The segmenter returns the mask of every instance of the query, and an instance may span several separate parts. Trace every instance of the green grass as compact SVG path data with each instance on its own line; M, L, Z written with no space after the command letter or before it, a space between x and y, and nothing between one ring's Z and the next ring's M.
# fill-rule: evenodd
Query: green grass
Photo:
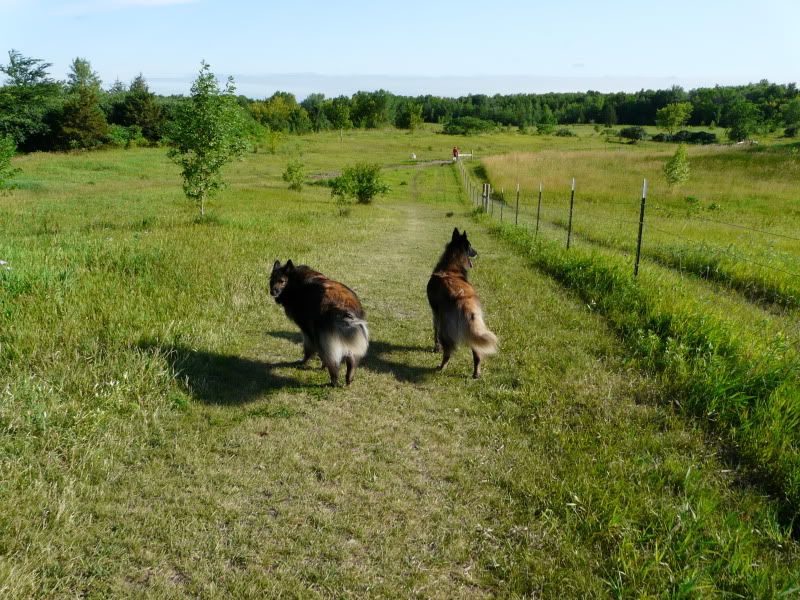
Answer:
M647 257L685 272L717 281L755 301L794 311L800 304L800 243L796 180L800 173L800 160L793 144L750 148L733 146L695 147L688 149L692 174L690 181L679 188L668 188L661 169L673 150L670 144L647 143L600 150L552 150L536 153L514 153L487 158L484 162L487 176L497 190L512 190L518 182L522 190L520 220L527 224L535 220L539 182L545 184L540 219L566 228L569 209L569 182L575 176L577 187L573 218L574 234L626 253L636 248L642 180L648 178L649 188L642 253Z
M414 136L388 131L296 137L276 155L254 152L228 170L232 186L211 206L211 217L199 223L182 198L177 171L157 149L21 157L25 184L0 204L0 256L13 268L0 274L0 575L2 597L513 597L771 597L797 589L800 549L777 503L747 479L749 471L729 464L718 441L664 400L662 383L627 361L628 352L605 317L536 268L510 244L472 222L452 166L405 166L414 147L420 159L446 158L454 139L428 132ZM298 333L266 291L268 271L275 258L304 262L353 287L364 301L372 337L369 354L350 389L330 389L323 371L289 364L301 355ZM436 373L424 286L452 227L465 227L480 254L472 276L502 350L486 364L484 379L472 382L470 354L462 348L444 373ZM301 153L310 173L333 172L367 154L396 167L387 171L391 194L342 218L326 187L312 186L291 193L279 179L289 153ZM552 143L542 138L505 133L474 140L486 154ZM598 147L605 142L586 137L552 139L553 144Z

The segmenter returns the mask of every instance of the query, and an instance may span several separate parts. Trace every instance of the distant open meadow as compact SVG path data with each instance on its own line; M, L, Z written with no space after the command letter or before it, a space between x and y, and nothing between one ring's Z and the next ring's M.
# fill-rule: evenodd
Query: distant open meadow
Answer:
M669 186L663 167L679 148L675 142L631 141L586 124L548 133L507 126L471 136L443 134L439 127L353 129L258 138L222 172L229 185L207 201L203 217L182 191L180 171L161 146L18 154L9 191L0 196L0 557L0 598L206 597L601 598L791 598L800 592L800 145L778 131L754 137L760 143L688 145L688 179ZM268 292L271 264L291 258L353 288L364 304L371 334L369 351L351 387L332 388L317 359L301 368L302 336ZM445 371L437 372L425 284L454 227L465 229L478 254L470 275L501 348L474 381L469 350L461 347ZM337 199L329 186L343 169L362 160L380 164L389 192L366 205ZM638 276L633 275L644 178L649 182ZM299 191L283 178L290 163L303 167ZM494 190L487 204L478 200L484 182ZM570 226L571 179L576 189Z

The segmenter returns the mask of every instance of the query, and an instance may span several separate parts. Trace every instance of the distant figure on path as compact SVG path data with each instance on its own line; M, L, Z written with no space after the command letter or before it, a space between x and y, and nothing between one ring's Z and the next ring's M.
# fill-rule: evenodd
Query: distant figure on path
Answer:
M455 146L454 146L452 151L453 157L453 161L457 161L459 156L459 149Z

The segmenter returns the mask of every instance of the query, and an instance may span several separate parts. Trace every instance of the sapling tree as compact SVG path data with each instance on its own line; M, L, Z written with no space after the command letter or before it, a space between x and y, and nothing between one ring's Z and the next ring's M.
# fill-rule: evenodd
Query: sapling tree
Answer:
M667 162L664 167L664 171L667 182L671 187L688 181L690 173L688 157L687 151L685 145L680 144L675 153Z
M305 178L305 167L300 159L291 159L287 164L286 168L282 174L282 179L289 184L289 189L297 191L301 191Z
M692 113L692 104L688 102L679 102L677 103L672 103L656 111L656 122L657 126L666 131L671 137L675 131L687 123Z
M190 99L178 109L169 134L172 146L168 156L182 168L183 189L187 197L197 203L202 217L205 213L205 202L225 185L220 172L225 165L245 152L246 144L242 138L243 124L241 109L236 102L234 80L229 77L224 90L220 89L216 76L210 71L210 66L203 60L199 74L192 86Z

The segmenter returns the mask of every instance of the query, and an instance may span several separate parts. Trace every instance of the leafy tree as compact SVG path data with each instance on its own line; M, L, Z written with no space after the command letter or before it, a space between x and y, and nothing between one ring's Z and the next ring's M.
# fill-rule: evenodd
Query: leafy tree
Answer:
M160 106L156 102L155 94L150 91L143 76L139 74L132 82L121 106L121 124L128 127L137 126L141 128L141 134L151 142L155 142L161 137L164 120Z
M691 116L692 110L692 104L689 102L679 102L677 103L672 103L656 111L656 122L657 126L665 130L671 136L677 129L686 124Z
M545 104L542 109L537 124L537 132L540 134L547 134L552 133L557 123L557 119L549 105Z
M18 50L10 50L9 55L9 64L0 67L0 71L6 74L5 86L0 88L0 136L10 136L19 147L27 150L41 149L46 139L50 137L51 127L48 121L48 114L60 106L60 86L48 77L47 69L52 65L41 60L23 56Z
M344 96L340 96L335 98L325 105L325 112L328 119L335 128L339 130L340 134L340 141L343 141L343 131L352 127L352 122L350 116L350 102L348 98Z
M197 78L192 85L190 100L178 108L169 135L172 146L168 154L181 168L184 182L183 189L187 197L197 203L201 217L205 215L205 201L225 185L220 172L226 164L244 152L245 146L240 134L243 123L241 110L236 101L233 79L229 77L224 91L220 89L217 79L210 69L210 65L203 61Z
M618 123L616 110L613 103L608 101L604 103L601 115L601 122L607 127L613 127Z
M286 168L282 174L282 179L289 184L289 189L297 191L301 191L305 178L305 168L302 162L298 159L292 159L287 164Z
M58 134L60 145L66 148L90 148L102 144L108 132L108 126L105 115L100 107L99 96L99 89L93 86L86 85L77 87L68 97L58 120Z
M736 103L726 112L725 119L729 127L727 134L729 139L733 141L741 141L749 139L759 126L760 114L756 105L748 101L744 100Z
M423 108L421 104L414 102L403 102L398 110L395 121L395 125L400 128L408 129L412 132L421 127L423 122L422 113Z
M785 127L784 135L788 137L795 137L800 126L800 98L795 98L781 107L781 115L783 123Z
M355 198L360 204L369 204L375 196L388 193L390 187L383 182L381 175L381 165L361 162L344 169L341 175L331 182L332 196L337 197L342 200L349 198Z
M82 87L91 87L100 89L101 81L98 74L92 70L90 62L84 58L76 57L70 65L70 70L67 77L67 83L70 89L75 90Z
M667 182L671 186L677 185L685 182L689 180L690 171L687 151L685 145L680 144L675 153L666 163L664 167L664 171Z
M11 160L16 151L16 146L13 139L8 136L0 137L0 192L7 189L9 180L19 171L11 165Z
M300 104L300 105L307 113L314 131L318 132L330 128L331 124L324 110L326 102L324 94L318 93L309 94Z
M278 91L265 101L254 102L250 108L253 118L262 125L274 131L303 133L312 129L312 123L306 110L298 104L294 95L287 92Z

